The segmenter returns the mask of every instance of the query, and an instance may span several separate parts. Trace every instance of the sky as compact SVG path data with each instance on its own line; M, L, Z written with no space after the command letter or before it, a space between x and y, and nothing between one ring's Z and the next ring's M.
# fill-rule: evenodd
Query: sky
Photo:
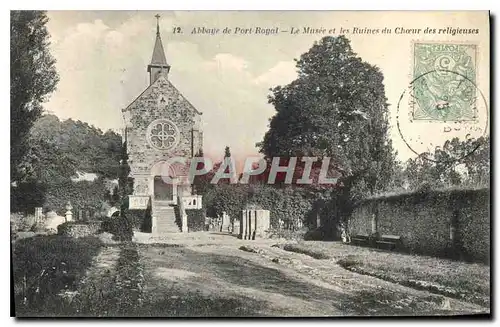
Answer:
M426 149L438 145L451 136L479 135L487 132L489 88L489 34L487 12L333 12L323 11L283 12L179 11L175 12L139 11L49 11L48 29L51 36L50 49L57 61L56 66L60 76L58 87L44 108L62 119L70 118L87 122L105 130L110 129L119 130L123 128L122 110L147 87L149 82L147 67L151 59L156 32L156 14L160 14L160 30L167 60L171 66L169 79L196 108L203 113L204 152L212 157L223 156L225 145L230 146L232 154L237 158L258 154L255 143L262 140L275 110L266 100L272 87L289 83L296 78L295 60L330 30L336 28L332 35L339 35L339 29L375 29L392 28L416 29L435 28L479 28L479 34L434 35L422 34L348 34L353 50L364 60L379 67L384 75L384 83L390 111L390 135L401 160L405 160ZM451 132L442 124L407 122L408 111L406 98L398 108L398 102L412 79L412 43L422 41L477 44L477 87L483 92L486 102L480 101L478 121L473 124L462 123L451 125ZM283 30L308 27L326 29L324 35L315 34L244 35L238 34L192 34L192 29L200 27L208 29L241 28L277 28ZM174 27L181 27L182 33L173 33Z

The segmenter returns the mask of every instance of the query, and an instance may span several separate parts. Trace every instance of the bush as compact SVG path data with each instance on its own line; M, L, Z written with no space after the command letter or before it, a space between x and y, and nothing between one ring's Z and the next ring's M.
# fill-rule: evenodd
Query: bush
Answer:
M147 209L129 209L128 211L128 215L129 215L133 230L145 232L151 232L152 224L151 209L149 208Z
M186 209L188 229L190 232L197 231L203 231L205 228L205 217L203 209Z
M11 211L16 212L16 211L27 212L31 211L35 207L40 207L45 203L46 199L47 185L36 181L20 183L16 186L11 186Z
M131 241L133 236L133 229L132 218L126 214L124 216L120 216L116 218L105 218L101 225L101 232L107 232L113 234L113 240L122 241Z
M14 231L30 231L36 224L34 215L28 215L20 213L11 213L10 217L11 223L11 230Z
M320 228L316 228L318 229L311 230L305 233L304 236L304 240L325 240L327 237L325 231Z

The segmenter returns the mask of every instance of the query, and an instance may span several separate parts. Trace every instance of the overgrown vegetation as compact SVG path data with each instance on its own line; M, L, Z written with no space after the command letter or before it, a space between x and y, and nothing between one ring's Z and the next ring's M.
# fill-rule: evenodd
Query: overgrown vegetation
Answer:
M92 259L98 252L102 245L97 238L91 237L75 239L55 235L51 236L37 236L16 241L13 245L12 261L15 304L16 316L47 316L67 314L67 306L61 294L63 292L72 292L77 289L78 283L91 263Z
M133 316L133 312L138 310L141 305L143 300L142 295L143 284L144 284L143 268L139 260L139 255L136 244L131 243L122 247L117 264L117 274L116 283L114 286L116 290L114 297L118 302L115 308L117 310L116 314L120 316Z
M75 208L83 208L96 211L104 200L111 202L117 198L110 193L107 181L118 178L121 152L121 136L111 131L104 133L100 130L83 122L70 120L61 121L54 115L45 115L36 121L31 129L28 140L28 150L23 158L24 168L24 179L17 182L12 189L12 211L27 211L38 205L60 212L69 199ZM76 173L94 173L98 178L93 181L75 181Z

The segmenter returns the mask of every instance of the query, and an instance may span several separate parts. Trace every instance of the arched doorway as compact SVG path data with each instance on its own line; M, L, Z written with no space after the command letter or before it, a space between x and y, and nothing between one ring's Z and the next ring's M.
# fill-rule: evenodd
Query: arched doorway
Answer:
M173 196L174 196L173 190L174 184L170 183L164 178L161 176L157 175L152 178L154 178L153 183L153 188L154 200L163 201L170 201L174 200ZM172 180L172 176L168 176L171 178Z
M150 176L150 189L153 190L153 200L160 201L166 201L172 204L177 204L178 184L178 179L179 179L177 171L175 164L170 165L164 161L161 161L154 164L151 169Z

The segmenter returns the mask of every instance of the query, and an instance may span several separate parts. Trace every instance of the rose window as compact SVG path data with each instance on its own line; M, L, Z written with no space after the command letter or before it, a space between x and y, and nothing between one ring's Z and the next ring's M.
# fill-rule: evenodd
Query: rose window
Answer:
M147 133L148 142L149 142L151 146L159 150L168 150L174 148L177 144L179 140L179 132L177 128L174 123L168 120L164 119L160 119L153 122L149 125Z

